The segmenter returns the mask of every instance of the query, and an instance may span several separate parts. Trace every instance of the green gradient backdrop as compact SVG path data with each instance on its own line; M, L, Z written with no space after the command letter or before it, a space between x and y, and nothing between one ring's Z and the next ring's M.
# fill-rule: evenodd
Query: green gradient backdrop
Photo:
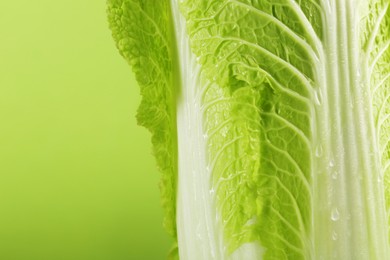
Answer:
M0 6L0 260L91 260L164 259L170 246L170 240L163 230L158 185L159 177L151 153L150 136L146 130L136 125L135 112L139 102L139 91L129 67L118 54L108 29L105 14L105 0L68 0L64 1L42 0L1 1Z

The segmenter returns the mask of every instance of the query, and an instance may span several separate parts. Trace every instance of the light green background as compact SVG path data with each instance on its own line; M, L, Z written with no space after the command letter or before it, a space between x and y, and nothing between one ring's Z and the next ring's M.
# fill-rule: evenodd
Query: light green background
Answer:
M42 0L28 0L10 1L0 0L0 260L92 260L164 259L170 246L170 239L163 230L158 185L159 178L151 152L150 137L146 130L136 125L135 112L139 102L139 91L129 67L117 52L107 26L104 0L68 0L64 1Z

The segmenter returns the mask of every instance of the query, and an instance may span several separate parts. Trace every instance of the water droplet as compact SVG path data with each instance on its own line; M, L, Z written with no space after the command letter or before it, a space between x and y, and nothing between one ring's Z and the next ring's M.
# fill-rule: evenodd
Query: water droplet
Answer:
M212 195L216 192L215 191L213 187L210 191L210 195Z
M326 7L329 14L331 14L333 12L330 1L327 1L326 4L327 6Z
M196 229L196 233L197 237L199 240L202 239L201 230L201 226L200 221L197 225Z
M336 171L332 173L332 179L336 180L338 177L338 172Z
M316 157L321 157L323 150L322 151L322 146L320 145L318 145L315 152Z
M350 106L350 108L354 108L354 102L355 104L354 100L350 100L349 104Z
M334 230L332 233L332 240L337 240L338 239L338 235Z
M321 105L322 103L322 93L320 89L317 89L319 90L315 92L314 96L315 102L317 105Z
M329 167L333 168L335 164L335 162L333 158L331 159L330 159L329 163Z
M339 212L337 208L333 208L335 209L332 209L331 216L331 220L334 221L338 221L340 216Z

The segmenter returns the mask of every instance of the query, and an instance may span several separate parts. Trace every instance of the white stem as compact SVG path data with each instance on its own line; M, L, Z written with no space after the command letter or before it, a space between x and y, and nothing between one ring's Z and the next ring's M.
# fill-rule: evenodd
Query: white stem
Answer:
M218 260L227 259L231 260L252 259L261 259L265 250L256 243L245 243L232 253L229 254L223 240L222 222L217 211L214 188L212 188L211 167L207 159L207 144L208 138L204 131L202 92L207 86L201 85L200 67L197 63L195 55L191 52L184 19L179 11L179 0L171 0L172 11L176 30L176 40L178 48L178 61L180 69L181 84L177 102L178 161L177 222L179 255L182 260Z
M365 65L360 58L358 4L357 0L340 1L336 0L324 0L322 4L325 11L323 26L324 43L323 41L324 59L319 62L325 65L325 73L318 76L324 79L319 87L319 91L323 92L325 104L320 106L316 106L314 113L319 115L315 123L316 127L316 136L318 145L323 146L324 154L314 159L315 167L313 173L314 186L313 211L314 250L316 259L386 259L389 254L387 230L383 191L383 187L378 182L380 171L380 165L376 140L376 134L372 126L373 120L371 106L370 86L365 77L363 69Z
M195 56L190 52L189 41L185 27L185 22L178 9L178 1L172 0L172 10L176 32L176 39L178 48L178 61L180 70L181 84L179 91L177 103L178 160L177 221L178 239L178 243L180 258L185 260L212 259L223 259L222 231L218 229L218 225L216 217L216 207L214 203L213 193L211 189L211 175L206 159L207 141L203 131L203 115L201 107L202 105L200 91L200 66L197 64Z

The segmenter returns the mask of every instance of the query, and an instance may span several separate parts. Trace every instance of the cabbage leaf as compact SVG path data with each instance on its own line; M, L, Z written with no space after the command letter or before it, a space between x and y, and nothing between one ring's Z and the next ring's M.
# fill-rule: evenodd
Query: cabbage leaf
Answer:
M162 173L161 189L163 206L166 212L165 226L176 241L170 257L187 259L389 259L390 157L390 0L108 0L108 12L110 27L121 54L130 64L138 80L143 98L138 113L138 122L150 130L157 163Z

